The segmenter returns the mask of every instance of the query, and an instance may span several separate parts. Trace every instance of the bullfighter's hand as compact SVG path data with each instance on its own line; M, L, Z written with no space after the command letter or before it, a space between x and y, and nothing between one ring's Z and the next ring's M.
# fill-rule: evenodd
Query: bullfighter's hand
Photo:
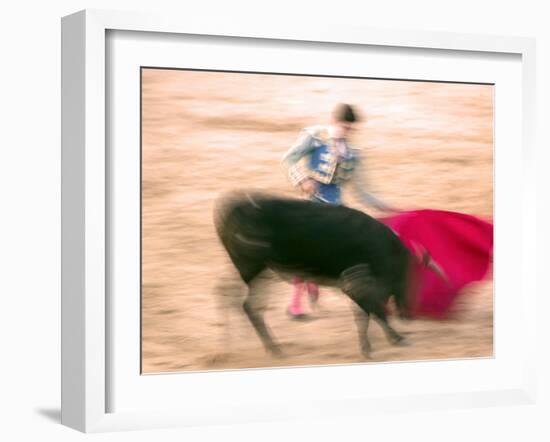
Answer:
M314 195L317 189L317 184L315 180L310 178L309 178L305 180L300 184L302 191L308 195Z

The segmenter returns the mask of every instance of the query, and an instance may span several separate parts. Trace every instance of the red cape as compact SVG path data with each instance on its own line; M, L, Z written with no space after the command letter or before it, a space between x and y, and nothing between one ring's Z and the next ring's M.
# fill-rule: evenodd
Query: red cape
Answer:
M412 316L427 316L441 318L448 315L455 299L466 285L489 277L491 273L493 250L493 224L476 217L459 213L435 210L419 210L398 213L397 215L380 219L398 235L403 243L418 259L426 252L447 277L447 281L417 259L411 266L409 285L409 294Z

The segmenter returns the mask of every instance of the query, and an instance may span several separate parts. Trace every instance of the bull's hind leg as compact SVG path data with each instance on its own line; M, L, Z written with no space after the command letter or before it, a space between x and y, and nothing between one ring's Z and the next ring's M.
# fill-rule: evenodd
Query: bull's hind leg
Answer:
M271 333L264 320L263 315L257 306L259 297L260 295L257 289L256 281L252 281L249 285L249 290L248 295L243 304L243 308L250 321L261 340L266 350L271 354L279 357L282 353L278 344L274 340Z
M216 304L219 321L221 336L221 340L220 345L224 353L230 353L233 346L234 322L233 324L234 315L242 316L242 304L245 294L243 285L241 279L235 275L223 275L214 287L213 292Z
M370 358L371 346L368 337L368 325L371 313L383 329L389 341L395 344L403 341L403 337L396 332L388 323L385 311L385 303L389 296L388 290L378 283L369 270L369 266L365 264L361 264L348 269L341 274L341 283L342 291L348 295L363 311L356 311L355 316L360 340L361 350L364 356Z
M266 350L273 355L281 355L280 347L275 342L263 318L263 314L258 307L260 295L257 289L257 277L266 267L262 264L250 264L246 265L242 265L238 266L243 279L248 286L248 294L243 304L243 309L261 340Z

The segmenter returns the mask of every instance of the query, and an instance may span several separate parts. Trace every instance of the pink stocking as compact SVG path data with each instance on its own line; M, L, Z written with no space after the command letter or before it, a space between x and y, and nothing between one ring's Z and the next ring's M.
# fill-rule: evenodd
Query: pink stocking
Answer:
M294 286L294 291L291 303L288 308L288 311L293 315L299 315L303 314L302 300L304 292L304 289L306 285L299 277L294 277L292 281Z
M310 299L312 303L316 303L318 301L319 295L319 288L317 284L309 282L306 283L307 289Z

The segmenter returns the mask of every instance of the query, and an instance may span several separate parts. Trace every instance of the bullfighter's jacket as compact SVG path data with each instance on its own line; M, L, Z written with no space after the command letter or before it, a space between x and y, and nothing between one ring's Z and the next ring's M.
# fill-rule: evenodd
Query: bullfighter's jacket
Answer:
M371 194L365 191L364 166L364 160L361 156L359 149L345 142L345 153L339 154L336 148L334 140L330 138L328 126L312 126L304 129L300 134L295 144L283 155L283 160L288 167L288 176L292 184L296 186L306 179L313 178L318 184L314 199L324 202L336 204L341 204L341 185L350 182L358 198L367 204L383 210L387 206Z

